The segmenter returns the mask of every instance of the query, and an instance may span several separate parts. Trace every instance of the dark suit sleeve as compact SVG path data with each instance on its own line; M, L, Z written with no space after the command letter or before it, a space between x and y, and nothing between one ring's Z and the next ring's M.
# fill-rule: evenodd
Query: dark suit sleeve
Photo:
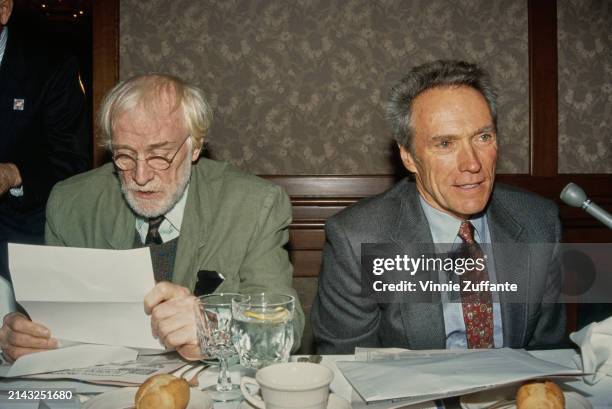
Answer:
M90 167L88 124L86 100L80 81L78 63L74 57L69 57L59 64L48 81L44 90L44 97L41 102L42 115L40 117L43 122L39 129L44 134L35 136L36 141L24 141L20 153L13 162L20 171L24 193L23 197L18 198L26 208L35 207L45 203L53 185L59 181L86 170ZM41 146L33 146L34 142Z
M313 305L311 315L312 326L316 344L317 352L323 354L353 354L355 346L366 347L380 347L378 332L381 314L377 303L361 295L361 276L360 257L355 253L347 236L339 224L333 218L328 220L326 227L326 241L323 251L322 268L319 276L318 289Z
M555 220L554 225L555 243L547 273L546 290L543 295L537 322L532 336L528 343L527 347L538 348L564 347L566 343L566 316L565 305L561 302L562 274L558 249L558 244L561 238L561 226L558 215L558 210L555 205Z

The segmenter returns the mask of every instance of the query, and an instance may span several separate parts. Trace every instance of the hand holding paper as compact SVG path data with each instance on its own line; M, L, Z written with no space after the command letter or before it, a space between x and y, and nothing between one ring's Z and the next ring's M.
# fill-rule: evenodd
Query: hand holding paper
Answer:
M58 348L58 341L51 337L51 332L43 325L30 321L27 317L20 313L11 313L4 316L2 328L0 328L0 346L7 358L13 361L20 357L29 353L43 351Z
M201 358L196 332L194 308L195 298L187 288L167 282L160 282L145 296L145 312L151 316L151 323L153 334L168 348L175 348L186 360L197 360Z
M164 349L152 335L150 321L143 310L143 301L146 294L155 285L149 250L145 248L129 250L110 250L9 244L9 263L16 299L26 310L32 319L45 325L57 339L99 344L155 349Z

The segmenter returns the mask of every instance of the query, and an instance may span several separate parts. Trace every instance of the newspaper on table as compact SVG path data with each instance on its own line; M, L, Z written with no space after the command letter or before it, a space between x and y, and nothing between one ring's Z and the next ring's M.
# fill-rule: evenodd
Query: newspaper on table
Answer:
M411 403L411 400L391 400L376 402L367 402L352 388L351 403L353 409L398 409L402 408L409 409L438 409L445 406L438 401L431 400L427 401L420 401L416 403ZM356 361L375 361L397 359L402 359L404 353L409 352L423 353L425 351L411 351L407 349L399 348L370 348L356 347L354 356ZM447 353L451 352L462 353L473 351L474 350L461 350L457 351L441 350L428 350L427 354Z
M167 355L141 356L135 360L88 367L64 370L59 371L27 376L21 379L53 380L62 379L72 379L96 384L122 386L136 386L141 384L149 377L153 375L165 373L171 373L187 364L175 354Z
M17 359L8 369L8 371L0 370L0 375L9 378L21 377L25 376L58 371L75 368L79 368L128 361L137 359L138 353L136 350L128 348L115 346L88 344L79 344L24 355Z
M421 351L360 349L356 351L356 360L352 362L337 362L337 366L347 380L370 409L375 402L386 408L399 407L476 392L534 378L557 376L580 376L582 371L538 359L524 351L505 348L489 350L445 350Z

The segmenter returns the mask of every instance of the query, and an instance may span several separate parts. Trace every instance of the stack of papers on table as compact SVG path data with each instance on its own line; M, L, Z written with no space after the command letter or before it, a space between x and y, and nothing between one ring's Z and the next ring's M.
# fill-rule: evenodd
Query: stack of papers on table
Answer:
M16 360L12 365L0 367L0 375L9 378L21 377L36 374L60 371L75 368L79 368L133 360L137 359L137 351L129 348L100 345L83 344L79 345L39 352L25 355Z
M26 355L15 362L12 366L7 364L0 366L0 378L5 377L2 382L17 378L24 382L28 380L35 380L34 384L41 380L50 381L56 381L68 379L104 385L125 386L136 386L141 384L150 376L163 373L171 373L187 364L175 353L160 355L134 357L130 360L76 368L72 367L51 372L34 371L31 367L19 363L23 358L32 357L38 354L47 354L47 351L34 354Z
M574 376L582 375L582 371L535 358L523 350L500 349L473 351L408 351L397 354L390 360L380 360L345 362L337 362L338 367L348 381L365 402L400 401L404 404L411 404L461 395L525 380L544 377L569 375Z

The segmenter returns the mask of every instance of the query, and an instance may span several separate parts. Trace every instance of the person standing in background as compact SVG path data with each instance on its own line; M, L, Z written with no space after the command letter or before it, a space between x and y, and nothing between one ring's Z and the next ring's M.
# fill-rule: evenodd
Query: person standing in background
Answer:
M79 74L79 66L76 58L52 43L31 33L29 28L7 25L13 9L13 0L0 0L0 275L8 279L7 242L39 244L44 243L45 207L51 188L59 181L91 168L90 140L86 98Z

